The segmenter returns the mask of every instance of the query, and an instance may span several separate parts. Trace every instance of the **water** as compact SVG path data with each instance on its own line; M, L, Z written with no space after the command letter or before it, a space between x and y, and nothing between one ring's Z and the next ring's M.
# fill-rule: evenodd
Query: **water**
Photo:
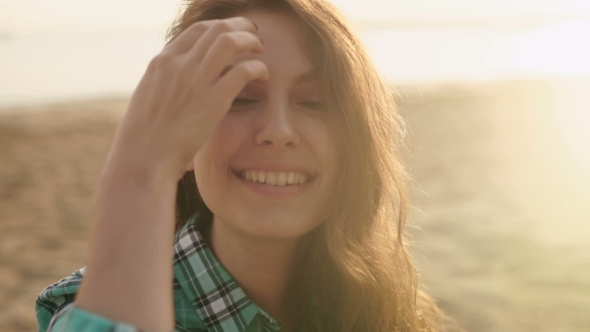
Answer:
M568 21L539 26L521 27L494 27L480 28L412 29L381 31L370 31L365 36L366 43L378 67L389 79L403 84L412 83L430 83L492 81L518 79L536 79L557 76L590 76L590 65L587 60L590 56L590 44L579 41L584 38L590 38L590 21Z
M412 130L408 136L411 150L409 161L410 171L415 181L412 197L413 208L409 223L421 229L409 228L415 241L413 253L423 280L446 311L456 318L467 331L562 331L575 332L590 331L590 210L588 189L590 185L590 136L585 128L589 122L590 97L582 91L590 91L590 80L583 82L562 82L562 86L536 82L506 84L485 96L454 95L449 91L399 103Z
M590 45L579 41L590 35L590 21L573 21L525 28L508 27L425 29L370 30L361 34L379 70L394 84L434 84L450 82L467 82L555 76L590 76ZM0 39L0 106L45 102L56 100L131 93L142 76L150 59L158 53L164 45L163 33L153 33L115 35L20 37Z
M26 37L3 40L0 45L0 105L23 104L51 101L65 99L90 97L100 95L127 94L131 92L140 80L151 58L157 54L164 45L163 38L155 34L125 35L121 36L111 35L85 37L81 36Z
M583 42L590 34L589 22L577 21L530 28L423 29L367 31L363 37L379 69L393 83L411 87L400 91L402 100L399 104L411 128L409 166L416 183L412 199L414 206L409 223L421 227L422 231L409 227L416 241L413 251L424 281L444 308L470 331L588 331L590 327L590 212L588 189L590 185L590 96L590 44ZM89 205L93 174L98 175L101 163L97 156L105 156L111 136L115 125L92 121L92 129L83 126L78 133L65 131L61 135L41 136L23 131L20 142L9 136L5 143L15 147L0 151L19 153L23 159L8 158L16 175L8 174L12 184L22 178L23 196L14 195L2 211L18 213L14 223L5 222L5 249L24 238L31 241L23 255L5 255L19 258L14 265L26 272L37 266L36 277L55 270L55 256L82 263L83 237L77 235L77 251L66 245L43 248L62 236L43 232L53 223L38 224L38 213L47 221L72 220L80 224L74 231L87 228L86 220L71 211ZM161 33L128 35L21 37L0 40L0 106L130 93L140 79L149 61L165 45ZM422 85L452 82L468 83L497 81L467 93L452 86L421 95ZM33 317L29 307L33 294L22 296L22 311ZM21 197L32 197L41 207L23 209L18 206L34 206ZM552 83L534 81L498 82L519 79L550 79ZM29 279L13 278L23 282L22 289L31 290ZM13 321L24 321L8 310ZM90 137L85 139L70 139L78 134ZM66 275L60 271L54 278ZM38 289L49 282L42 281Z

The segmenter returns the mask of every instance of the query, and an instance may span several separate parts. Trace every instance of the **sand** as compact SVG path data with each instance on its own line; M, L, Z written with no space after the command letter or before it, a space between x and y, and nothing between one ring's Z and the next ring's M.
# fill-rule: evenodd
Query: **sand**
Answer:
M87 250L88 232L93 193L119 118L116 113L125 111L127 100L111 100L107 101L90 101L40 106L24 109L12 115L7 110L0 117L0 331L35 331L34 301L40 290L83 266Z
M537 96L546 94L548 87L542 84L511 83L492 87L440 87L432 89L400 88L400 106L410 126L408 165L415 179L412 195L415 208L410 216L409 229L414 241L414 255L423 280L444 309L469 331L588 331L590 327L590 259L587 231L590 214L585 191L574 189L589 183L580 170L580 164L566 160L557 139L548 139L554 146L550 148L539 140L548 112ZM35 331L34 300L43 288L83 266L85 261L93 194L116 128L128 103L126 97L14 108L0 110L0 331Z

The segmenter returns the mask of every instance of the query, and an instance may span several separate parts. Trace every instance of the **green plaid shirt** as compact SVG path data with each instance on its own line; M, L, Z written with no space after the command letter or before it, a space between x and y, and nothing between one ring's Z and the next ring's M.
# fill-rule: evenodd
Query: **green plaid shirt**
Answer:
M282 330L280 324L267 313L250 300L236 282L218 261L206 244L199 231L202 226L202 219L196 213L175 236L173 268L174 277L173 284L176 331L246 332L263 331L273 332ZM94 332L102 331L135 332L139 330L131 325L112 321L76 307L74 303L75 295L85 273L85 267L71 275L51 285L42 291L36 301L36 310L39 332L85 331ZM303 327L303 331L323 331L317 306L311 306L310 310L314 321L313 326Z

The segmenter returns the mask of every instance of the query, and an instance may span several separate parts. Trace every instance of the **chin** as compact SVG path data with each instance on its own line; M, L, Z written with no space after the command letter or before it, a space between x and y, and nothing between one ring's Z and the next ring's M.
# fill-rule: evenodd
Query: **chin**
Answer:
M240 219L237 226L245 233L251 236L267 239L278 240L291 240L299 238L310 232L322 223L321 221L311 215L307 216L301 214L294 211L286 211L283 209L265 209L261 211L252 211L248 213L244 213Z

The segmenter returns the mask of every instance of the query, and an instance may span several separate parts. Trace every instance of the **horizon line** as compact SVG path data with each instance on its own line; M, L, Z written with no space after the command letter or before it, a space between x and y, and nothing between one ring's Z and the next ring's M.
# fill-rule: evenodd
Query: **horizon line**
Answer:
M476 18L468 19L463 18L459 19L438 19L434 20L416 19L400 20L390 19L375 19L359 18L361 19L350 18L351 24L364 30L393 30L416 29L434 29L438 28L442 29L457 28L485 28L508 27L518 28L529 27L576 20L590 20L590 17L581 16L557 15L552 16L538 17L529 18L511 17ZM115 33L132 34L154 32L154 33L165 34L166 26L159 27L153 26L133 27L111 26L81 25L77 27L77 31L46 28L42 29L26 29L23 31L12 31L7 26L0 30L0 40L5 39L11 39L15 37L24 37L43 36L57 34L73 35L88 34L96 35L99 34L111 34Z

